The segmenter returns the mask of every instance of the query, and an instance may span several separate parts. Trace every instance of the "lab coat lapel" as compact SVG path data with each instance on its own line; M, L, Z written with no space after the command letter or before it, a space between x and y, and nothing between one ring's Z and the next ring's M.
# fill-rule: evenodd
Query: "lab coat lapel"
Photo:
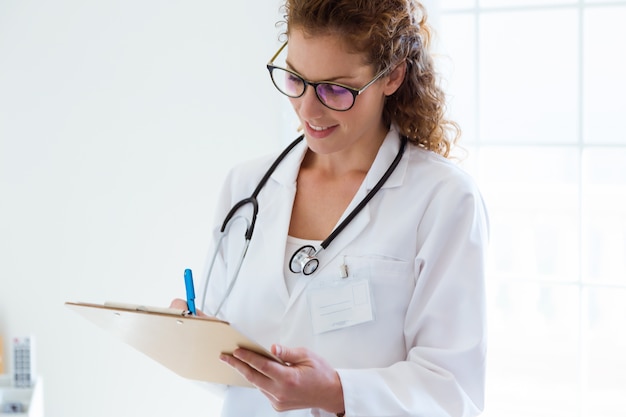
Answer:
M284 276L284 267L285 253L288 233L296 189L296 182L300 165L308 148L305 141L301 141L285 158L277 167L265 188L259 195L259 211L256 234L263 236L260 243L267 246L263 251L257 251L268 257L262 261L272 278L272 284L280 293L281 300L287 305L289 298Z

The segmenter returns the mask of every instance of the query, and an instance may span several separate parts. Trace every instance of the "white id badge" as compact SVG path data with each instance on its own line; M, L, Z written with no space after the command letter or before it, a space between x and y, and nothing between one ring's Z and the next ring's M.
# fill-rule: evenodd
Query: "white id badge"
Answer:
M374 320L369 280L365 279L349 279L321 287L309 289L309 303L314 333L318 334L348 327Z

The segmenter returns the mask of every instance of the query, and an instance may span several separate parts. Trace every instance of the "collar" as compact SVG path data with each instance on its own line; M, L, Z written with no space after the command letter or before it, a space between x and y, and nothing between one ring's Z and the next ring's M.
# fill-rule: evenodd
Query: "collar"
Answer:
M364 182L367 191L372 189L388 168L396 156L400 148L400 136L395 126L392 126L386 136L381 145L373 163L366 176ZM297 178L300 166L308 149L306 138L294 147L294 148L284 159L278 166L271 176L272 179L282 185L295 185ZM385 183L382 188L393 188L401 185L404 179L408 163L409 158L403 157L393 173ZM410 146L408 143L405 152L405 157L410 151Z
M365 184L367 191L371 190L387 170L395 158L400 148L401 141L400 136L395 126L392 126L380 147L376 157L365 178ZM404 179L409 160L406 156L410 150L409 144L407 144L404 154L398 165L392 174L382 187L383 189L396 187L401 185Z

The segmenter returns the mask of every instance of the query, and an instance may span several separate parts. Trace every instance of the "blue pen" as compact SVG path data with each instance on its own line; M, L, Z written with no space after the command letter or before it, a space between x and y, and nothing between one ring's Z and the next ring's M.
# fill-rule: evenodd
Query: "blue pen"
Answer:
M190 313L195 316L196 314L195 301L195 293L193 281L192 272L190 269L185 269L184 273L184 277L186 290L187 305Z

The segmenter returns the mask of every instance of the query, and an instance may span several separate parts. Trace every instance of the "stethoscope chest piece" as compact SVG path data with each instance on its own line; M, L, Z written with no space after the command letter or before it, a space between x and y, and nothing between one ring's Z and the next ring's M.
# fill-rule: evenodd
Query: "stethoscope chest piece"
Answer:
M309 245L305 245L295 252L291 258L289 266L291 272L295 273L299 273L301 272L305 275L309 275L315 272L319 265L319 260L315 256L316 250L313 246Z

